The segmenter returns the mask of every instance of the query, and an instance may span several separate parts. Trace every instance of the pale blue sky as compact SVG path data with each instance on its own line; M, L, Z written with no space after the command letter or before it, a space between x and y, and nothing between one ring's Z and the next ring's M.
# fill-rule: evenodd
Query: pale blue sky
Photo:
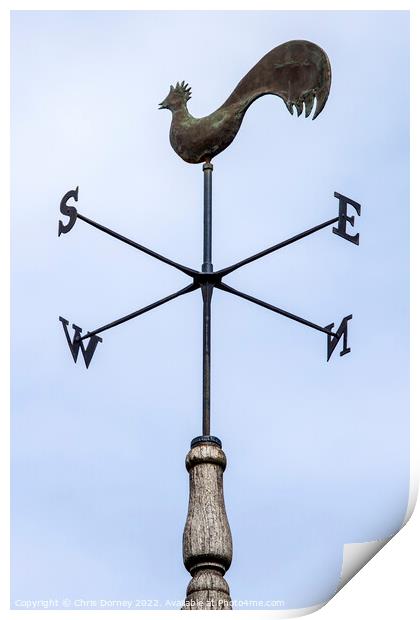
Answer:
M182 564L182 532L187 511L188 481L184 460L191 438L201 433L201 295L197 292L105 333L88 371L70 357L58 315L90 330L181 288L188 280L176 271L78 222L70 234L57 238L60 198L79 184L78 211L184 264L200 268L202 236L202 167L183 163L169 146L170 113L157 108L172 83L184 79L192 86L191 113L202 117L219 106L250 67L271 48L290 39L310 39L327 50L333 69L332 90L324 111L316 121L290 116L280 98L263 97L249 109L235 142L214 161L214 265L219 268L337 215L336 190L362 203L362 216L355 221L361 244L358 248L326 230L232 274L227 283L324 326L352 313L349 331L350 354L327 361L324 335L216 290L213 299L212 432L222 439L229 465L225 475L225 499L234 542L234 560L227 576L233 599L283 599L287 608L312 605L331 597L340 576L343 543L385 538L397 530L404 516L408 493L408 295L409 17L405 12L74 12L14 12L12 20L12 371L12 599L146 599L182 599L189 577Z

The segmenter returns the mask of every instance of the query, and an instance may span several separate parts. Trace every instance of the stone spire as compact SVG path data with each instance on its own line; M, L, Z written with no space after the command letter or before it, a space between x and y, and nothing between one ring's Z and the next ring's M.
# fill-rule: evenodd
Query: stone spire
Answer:
M188 513L183 536L183 554L184 564L192 577L187 589L187 594L183 610L228 610L232 608L229 587L223 576L230 566L232 559L232 537L225 509L223 490L223 473L226 467L226 456L222 449L220 440L215 437L206 435L198 437L192 441L190 450L186 458L186 467L189 474L190 491Z

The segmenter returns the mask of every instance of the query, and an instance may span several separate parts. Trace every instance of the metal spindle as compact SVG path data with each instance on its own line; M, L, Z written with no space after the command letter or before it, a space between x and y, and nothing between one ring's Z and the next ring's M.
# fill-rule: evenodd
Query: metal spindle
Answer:
M213 284L209 283L203 283L201 287L203 300L203 404L203 418L202 431L204 436L210 436L210 386L211 364L211 301L213 289ZM212 176L213 166L210 162L203 165L204 181L204 203L203 226L203 256L202 273L208 273L213 271L212 258Z
M203 230L203 257L202 272L213 272L212 257L212 176L213 166L210 162L203 165L204 179L204 207Z

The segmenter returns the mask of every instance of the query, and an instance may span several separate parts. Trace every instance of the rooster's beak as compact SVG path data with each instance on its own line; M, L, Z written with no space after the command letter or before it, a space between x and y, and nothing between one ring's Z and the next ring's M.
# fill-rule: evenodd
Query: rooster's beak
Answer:
M157 109L161 110L166 108L165 102L161 102L159 105L159 108Z

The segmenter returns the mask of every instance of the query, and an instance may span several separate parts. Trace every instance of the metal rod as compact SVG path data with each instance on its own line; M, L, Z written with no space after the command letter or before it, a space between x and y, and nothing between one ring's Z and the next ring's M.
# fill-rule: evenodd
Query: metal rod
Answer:
M77 213L77 218L89 224L99 230L151 256L175 268L192 277L200 272L171 260L146 247L131 240L108 228L86 217L79 213Z
M203 165L204 179L204 206L203 229L203 257L202 272L213 272L212 257L212 176L213 166L210 162Z
M233 288L223 283L218 283L214 285L220 289L242 298L286 317L307 326L336 338L340 337L335 333L326 328L309 321L291 313L281 309Z
M203 301L203 351L202 370L203 374L202 381L202 431L203 435L210 435L210 389L211 367L211 301L213 289L213 285L205 281L201 286ZM213 165L207 161L203 166L204 179L203 198L204 203L203 222L203 257L202 272L208 273L213 271L212 258L212 177Z
M203 396L203 420L202 431L203 435L210 435L210 385L211 363L211 301L213 289L213 285L209 284L202 285L203 307Z
M182 289L149 305L101 327L93 331L88 332L79 340L83 340L90 337L135 318L184 294L197 290L199 286L193 283Z
M248 264L297 241L335 223L340 219L336 217L290 238L266 249L226 268L220 270L215 273L221 274L222 277L247 264Z

